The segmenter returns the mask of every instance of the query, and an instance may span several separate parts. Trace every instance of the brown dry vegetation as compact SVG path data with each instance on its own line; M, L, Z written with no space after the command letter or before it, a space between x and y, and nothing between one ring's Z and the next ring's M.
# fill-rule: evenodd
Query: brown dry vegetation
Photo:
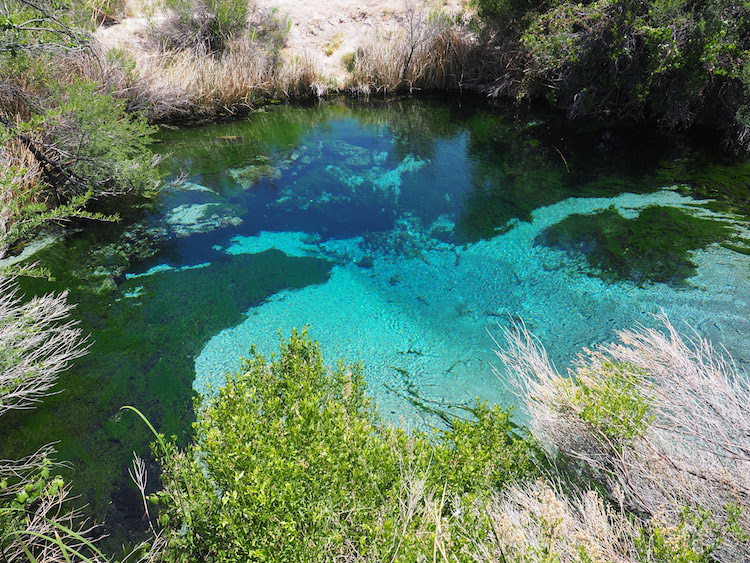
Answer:
M431 8L426 4L407 2L397 10L384 12L353 41L329 43L315 44L303 32L304 40L288 41L290 28L300 36L294 21L275 9L254 7L250 12L249 28L262 31L232 39L221 52L209 52L204 48L192 49L183 29L173 16L156 14L127 20L121 25L100 29L96 34L105 64L78 72L107 84L110 91L128 99L130 107L145 110L153 121L208 118L212 116L240 113L265 100L318 97L332 91L347 91L363 94L420 89L454 89L478 80L481 74L473 61L485 60L475 36L461 17ZM325 57L327 48L335 57Z

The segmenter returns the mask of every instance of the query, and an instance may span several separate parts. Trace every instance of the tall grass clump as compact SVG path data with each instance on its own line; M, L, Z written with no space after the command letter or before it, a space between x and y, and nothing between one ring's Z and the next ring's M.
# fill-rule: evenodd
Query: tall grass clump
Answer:
M159 14L152 24L151 34L163 51L191 51L198 55L221 53L227 48L231 40L248 31L250 8L249 0L157 0L151 8L158 10Z
M474 81L476 64L474 60L480 49L467 27L443 12L428 9L426 5L408 1L396 25L388 28L380 29L366 38L346 60L346 65L350 75L349 88L360 92L379 91L392 92L401 90L426 89L446 90L459 88L463 83Z
M327 89L313 58L303 53L289 53L284 49L291 22L288 17L273 10L260 10L250 4L233 0L213 0L209 2L197 2L193 0L164 0L154 4L144 36L139 46L124 45L107 50L104 57L120 63L120 70L114 69L116 75L123 76L118 93L135 108L143 109L152 121L199 121L222 116L242 114L257 104L270 99L321 96Z
M644 328L620 332L620 342L582 353L575 368L566 378L555 370L539 343L523 328L507 332L508 346L500 355L508 367L511 381L529 414L531 433L547 452L581 479L600 489L609 500L641 519L650 530L641 546L654 552L664 548L664 536L671 530L689 530L696 549L711 553L711 557L723 561L745 561L750 557L750 414L746 407L750 390L746 374L739 373L733 365L702 338L683 339L665 318L663 331Z

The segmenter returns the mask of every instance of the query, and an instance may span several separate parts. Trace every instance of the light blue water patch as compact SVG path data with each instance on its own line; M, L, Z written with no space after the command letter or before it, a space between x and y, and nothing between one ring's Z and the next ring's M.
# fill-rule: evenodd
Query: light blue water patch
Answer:
M567 362L582 348L613 339L615 331L640 323L653 326L655 313L665 312L681 329L691 324L704 336L721 343L738 358L750 358L748 314L748 257L715 245L692 255L699 271L685 290L657 283L643 287L628 283L610 283L584 273L582 262L563 252L532 244L543 229L572 214L590 213L613 206L632 217L648 205L667 205L693 209L696 202L669 189L646 195L625 194L612 198L571 198L534 211L531 222L513 222L509 231L491 239L459 246L422 237L419 252L412 257L390 253L388 245L363 247L362 238L321 242L314 236L301 233L264 233L252 238L235 237L227 252L257 252L274 246L293 256L319 253L337 261L328 283L278 294L248 312L244 323L213 336L196 360L195 390L205 394L208 385L219 386L227 372L235 371L253 343L263 355L277 351L279 329L286 337L293 328L309 326L310 335L321 343L325 360L331 364L341 359L363 363L370 392L388 418L408 424L421 424L420 415L392 389L404 390L406 373L425 396L439 401L464 402L479 398L508 405L514 402L503 382L493 375L492 365L497 366L493 340L511 320L523 320L538 336L558 362Z
M125 273L125 279L134 279L151 275L163 272L196 269L210 266L209 262L203 262L203 263L192 265L177 267L166 264L161 264L153 266L146 271L141 273Z

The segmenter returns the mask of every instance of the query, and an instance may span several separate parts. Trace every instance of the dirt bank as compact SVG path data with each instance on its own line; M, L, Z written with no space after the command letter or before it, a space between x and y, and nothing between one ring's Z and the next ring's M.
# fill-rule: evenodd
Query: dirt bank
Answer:
M438 9L445 13L453 15L469 12L469 0L445 0L439 4L429 5L408 0L256 0L253 9L258 13L273 13L281 19L287 18L290 25L285 48L287 56L301 55L312 60L326 83L332 87L341 87L347 82L347 72L342 63L343 55L353 52L365 38L405 26L405 15L408 10ZM118 19L116 25L100 28L96 33L99 40L107 47L143 48L148 22L137 0L129 0L126 17Z

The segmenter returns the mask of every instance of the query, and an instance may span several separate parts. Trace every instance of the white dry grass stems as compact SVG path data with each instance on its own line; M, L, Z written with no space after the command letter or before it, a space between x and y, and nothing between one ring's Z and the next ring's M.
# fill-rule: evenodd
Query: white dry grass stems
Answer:
M639 528L622 514L611 509L595 491L588 491L582 496L561 492L560 488L544 482L523 485L512 485L489 505L487 512L492 524L493 532L487 543L478 546L478 561L505 562L517 561L526 563L556 561L560 562L627 563L638 561L634 542Z
M528 412L532 434L553 456L560 454L589 478L599 482L614 496L620 490L626 507L646 516L660 515L675 523L684 508L707 509L719 524L726 526L729 517L728 506L736 506L742 510L738 524L741 529L750 530L750 411L747 407L750 394L747 377L709 343L696 335L689 339L683 339L665 317L663 331L641 327L619 333L620 342L602 346L579 357L576 370L567 376L587 378L591 381L607 377L606 365L625 365L636 377L638 395L647 400L649 421L643 432L620 439L606 433L584 415L580 395L575 396L576 388L555 369L538 340L521 325L506 331L506 346L498 355L506 364L511 385ZM727 541L720 547L717 558L727 561L750 561L750 545L741 541Z
M24 303L11 279L0 280L0 416L11 410L31 408L43 398L51 394L59 374L67 368L73 360L83 355L86 349L81 331L68 317L72 307L66 301L66 294L35 297Z

